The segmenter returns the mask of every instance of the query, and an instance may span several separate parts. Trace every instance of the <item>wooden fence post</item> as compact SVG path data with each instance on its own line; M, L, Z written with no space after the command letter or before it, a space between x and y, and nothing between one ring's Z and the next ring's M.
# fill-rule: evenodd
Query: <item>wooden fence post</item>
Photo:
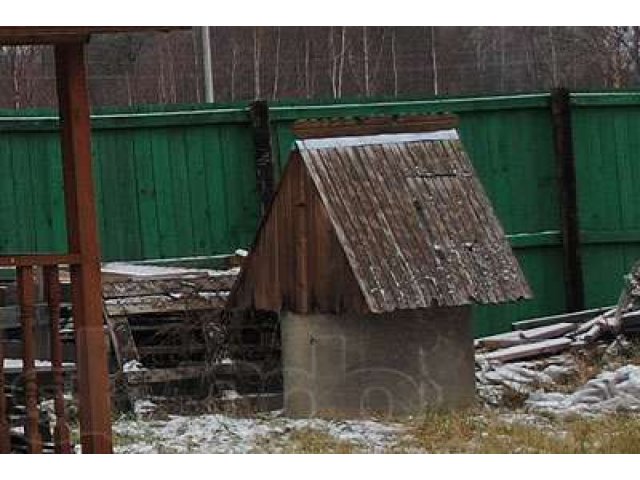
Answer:
M274 191L274 173L272 155L271 137L269 115L269 109L267 101L256 101L251 104L249 109L254 140L255 150L256 174L257 187L261 202L261 213L264 215L271 201Z
M554 143L554 149L557 163L560 198L561 230L563 245L564 276L566 297L566 307L568 311L576 311L585 309L584 290L578 210L576 168L573 144L570 102L570 92L563 88L556 88L551 93L551 109Z
M61 127L61 143L68 242L70 253L79 255L80 263L70 266L72 299L76 347L80 430L83 453L108 453L112 452L110 393L108 370L108 361L103 323L100 254L93 179L90 137L90 114L85 61L85 45L81 43L68 43L55 45L56 75Z

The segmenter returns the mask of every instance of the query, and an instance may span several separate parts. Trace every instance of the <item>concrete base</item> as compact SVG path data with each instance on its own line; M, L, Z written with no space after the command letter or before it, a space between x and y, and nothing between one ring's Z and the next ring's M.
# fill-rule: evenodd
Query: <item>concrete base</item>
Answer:
M315 416L356 417L374 414L395 416L419 413L428 408L450 408L470 405L475 397L473 342L469 307L456 307L397 312L379 315L302 315L283 313L281 317L284 393L284 408L287 415L300 417Z

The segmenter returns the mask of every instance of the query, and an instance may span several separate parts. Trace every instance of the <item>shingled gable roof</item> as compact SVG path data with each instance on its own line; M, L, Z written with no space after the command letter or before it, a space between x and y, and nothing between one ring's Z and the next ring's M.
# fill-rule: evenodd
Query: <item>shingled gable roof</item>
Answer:
M513 301L531 296L527 283L512 252L504 233L455 130L443 130L433 132L299 140L289 162L301 162L319 199L369 311L377 313L406 309ZM268 214L257 236L296 235L270 226L273 221ZM265 254L264 249L250 255L246 268L270 268L257 257ZM278 208L279 191L271 208ZM246 295L248 290L240 284L237 289Z

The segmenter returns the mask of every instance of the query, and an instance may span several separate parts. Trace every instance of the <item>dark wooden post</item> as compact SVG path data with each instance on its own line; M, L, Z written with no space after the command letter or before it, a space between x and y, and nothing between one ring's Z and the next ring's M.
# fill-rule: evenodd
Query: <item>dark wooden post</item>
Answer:
M112 453L109 378L102 312L100 253L98 240L90 141L90 114L86 75L84 42L55 45L56 75L60 115L66 215L69 252L80 256L79 264L70 266L74 324L75 326L81 438L83 453Z
M50 330L50 342L51 360L54 385L54 406L56 418L54 433L55 449L56 453L65 454L73 453L70 438L70 432L66 417L64 398L64 381L63 360L62 343L60 335L60 307L62 295L59 277L59 269L57 265L43 267L44 281L49 314Z
M271 201L274 191L274 171L272 157L272 151L268 103L265 101L254 101L250 107L250 115L255 147L256 179L258 191L261 201L263 216L266 211Z
M34 319L35 315L34 303L35 297L34 274L33 267L19 266L17 270L17 281L23 345L23 371L26 412L25 432L29 447L29 453L42 453L42 441L39 430L38 385L35 358Z
M566 308L570 311L582 310L585 308L580 236L578 212L576 169L573 147L572 129L569 91L560 87L551 92L551 109L554 140L554 146L558 169L561 217L561 227L565 276Z

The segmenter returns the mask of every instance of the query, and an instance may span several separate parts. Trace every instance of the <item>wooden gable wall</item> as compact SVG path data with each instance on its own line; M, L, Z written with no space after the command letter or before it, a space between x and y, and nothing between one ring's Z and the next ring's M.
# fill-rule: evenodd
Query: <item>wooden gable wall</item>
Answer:
M244 264L229 303L230 308L253 308L278 312L284 310L299 313L313 313L367 312L368 308L315 187L305 168L300 156L297 152L292 157L271 206L258 231L256 242Z

